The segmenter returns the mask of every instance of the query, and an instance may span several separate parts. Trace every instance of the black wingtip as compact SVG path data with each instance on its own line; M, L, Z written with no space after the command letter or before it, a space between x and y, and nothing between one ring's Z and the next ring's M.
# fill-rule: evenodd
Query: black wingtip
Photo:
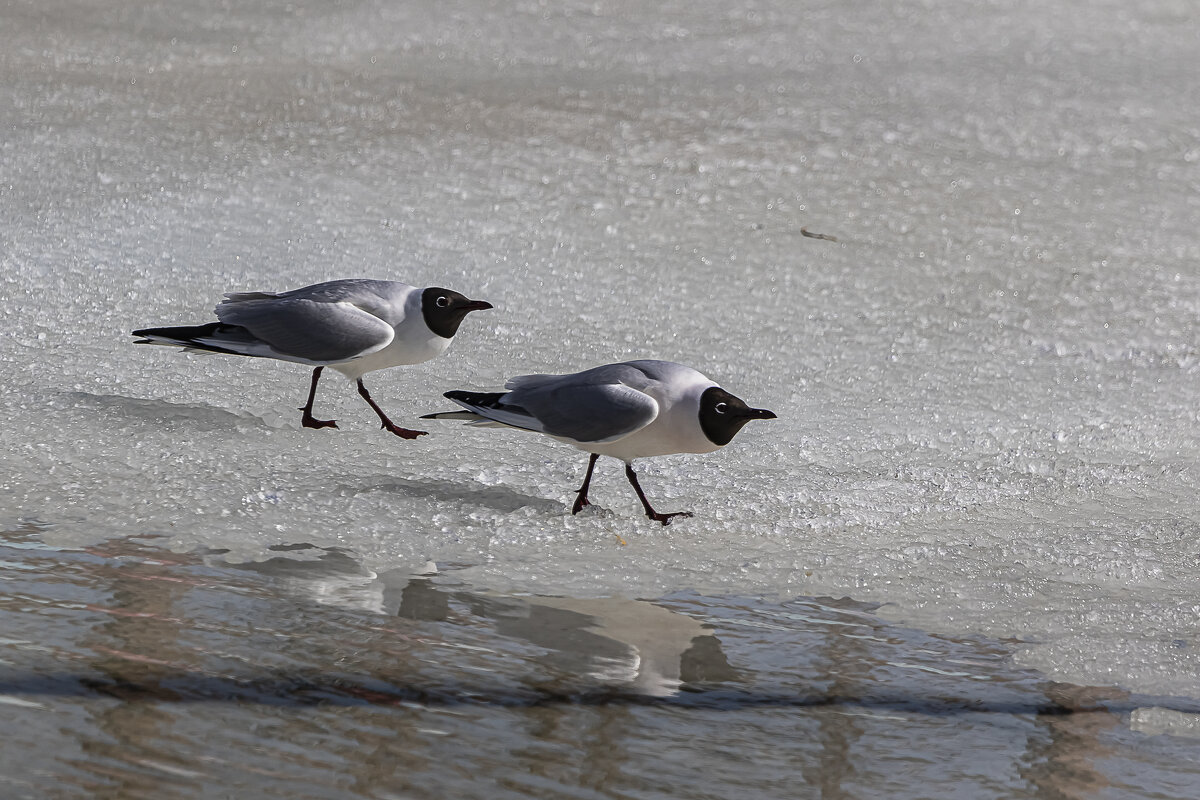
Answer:
M444 393L445 398L473 408L494 408L498 409L507 407L501 400L507 392L476 392L455 390Z
M138 338L132 343L137 344L152 344L156 343L150 337L160 334L160 332L167 329L161 328L148 328L131 331L131 335Z
M202 336L211 336L224 330L234 330L237 326L231 326L218 322L195 326L179 326L144 328L132 331L132 335L143 337L155 337L171 339L182 342Z

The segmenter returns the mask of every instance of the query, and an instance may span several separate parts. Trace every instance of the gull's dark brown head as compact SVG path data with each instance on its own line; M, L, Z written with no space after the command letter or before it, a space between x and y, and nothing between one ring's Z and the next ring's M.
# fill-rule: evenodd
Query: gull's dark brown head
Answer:
M710 387L703 392L700 399L699 421L702 431L709 440L719 446L727 445L747 422L757 419L775 419L777 415L768 410L752 408L739 398L719 387Z
M492 305L484 301L471 300L458 292L438 287L425 288L422 294L422 314L427 327L435 334L444 338L452 338L456 333L465 316L472 311L491 309Z

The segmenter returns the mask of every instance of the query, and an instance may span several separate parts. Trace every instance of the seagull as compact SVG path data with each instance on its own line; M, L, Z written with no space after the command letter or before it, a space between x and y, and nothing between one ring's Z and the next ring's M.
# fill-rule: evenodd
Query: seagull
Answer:
M443 395L466 410L428 414L421 419L461 419L478 426L515 428L541 433L591 454L585 477L571 509L574 515L589 505L588 492L595 465L601 454L625 461L625 473L650 519L667 525L673 517L691 517L691 512L656 513L639 484L631 462L638 458L680 453L708 453L727 445L749 420L777 418L770 410L752 408L699 372L682 364L657 360L637 360L600 366L573 374L557 375L538 374L515 377L506 383L507 392L491 393L452 391Z
M489 304L440 287L418 288L400 282L362 279L345 279L321 283L285 292L230 292L214 309L219 322L196 326L149 328L133 331L137 344L173 345L191 351L230 354L295 362L314 366L307 402L302 408L302 426L312 428L338 427L335 420L316 419L311 412L322 370L328 365L356 382L359 393L381 419L382 428L405 439L413 439L427 432L407 429L393 423L371 397L361 377L370 371L428 361L444 352L468 312L494 308Z

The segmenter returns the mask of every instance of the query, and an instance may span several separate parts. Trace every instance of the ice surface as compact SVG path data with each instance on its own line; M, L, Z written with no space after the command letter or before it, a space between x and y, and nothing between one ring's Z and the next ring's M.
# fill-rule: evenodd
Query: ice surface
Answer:
M235 7L165 0L92 6L58 0L9 4L1 11L0 108L7 108L0 152L0 296L8 317L0 342L6 432L0 454L0 515L51 525L52 537L74 545L126 534L165 534L177 550L223 549L231 562L265 560L277 544L349 547L369 569L420 569L428 560L470 565L458 574L480 590L652 597L683 588L736 594L853 596L910 625L1020 639L1023 661L1062 681L1119 684L1137 691L1200 695L1200 518L1196 386L1200 378L1199 106L1200 29L1191 3L991 2L970 7L919 3L495 3L269 2ZM664 529L643 519L616 463L600 463L588 513L567 513L587 457L537 437L430 422L431 435L409 443L384 434L349 384L331 375L315 412L341 420L341 431L299 429L307 372L297 366L132 347L128 331L143 325L205 322L225 290L275 290L354 275L449 286L498 307L470 317L447 355L429 364L366 376L368 387L399 424L444 407L443 390L496 386L512 373L571 370L636 356L690 364L780 420L750 425L720 454L651 460L638 467L658 507L697 513Z

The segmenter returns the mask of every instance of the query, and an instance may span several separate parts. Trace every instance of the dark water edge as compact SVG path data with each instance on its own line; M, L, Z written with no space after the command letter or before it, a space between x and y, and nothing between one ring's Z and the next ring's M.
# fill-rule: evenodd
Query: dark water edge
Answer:
M1011 642L936 635L883 622L871 605L848 599L799 597L783 603L681 592L652 600L497 595L456 581L454 564L426 576L369 573L348 552L291 545L266 562L231 567L214 554L170 554L147 539L122 539L79 550L50 547L33 524L4 532L0 549L0 707L5 743L0 760L0 786L5 797L225 797L545 797L1064 796L1183 797L1200 795L1200 740L1195 739L1197 699L1137 696L1115 687L1075 686L1012 665Z

